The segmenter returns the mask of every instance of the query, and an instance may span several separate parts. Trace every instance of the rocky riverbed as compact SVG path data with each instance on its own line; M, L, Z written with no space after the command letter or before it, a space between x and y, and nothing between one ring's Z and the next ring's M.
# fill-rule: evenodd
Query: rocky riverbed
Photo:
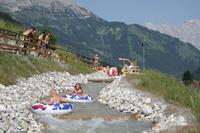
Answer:
M49 91L52 87L56 88L58 92L63 92L71 90L76 83L87 83L87 79L95 79L108 78L107 75L101 72L97 72L92 74L86 75L78 74L80 75L73 76L66 72L62 73L56 72L50 72L44 74L36 75L32 77L25 79L18 79L16 85L6 86L0 84L0 132L12 132L27 133L40 132L44 128L44 124L39 121L37 121L30 109L31 105L39 101L43 97L48 96ZM110 107L122 112L126 112L131 113L138 114L138 120L152 121L152 122L156 123L152 129L146 132L157 132L177 126L184 126L188 124L186 120L183 116L174 114L166 115L165 110L167 105L161 102L155 102L150 98L146 96L141 92L133 88L127 86L127 82L123 81L115 80L110 84L101 90L98 101L102 103L110 106Z
M26 133L26 132L30 133L35 132L40 132L44 127L43 123L37 122L33 114L30 110L30 108L32 104L37 102L43 97L48 96L49 92L49 90L53 87L55 87L58 92L62 92L67 91L73 89L73 87L77 82L80 83L87 83L87 79L90 78L94 78L92 77L99 78L107 76L103 73L99 72L88 75L84 75L80 74L76 76L73 76L66 72L62 73L56 72L51 72L49 73L42 74L40 75L36 75L27 79L21 79L17 80L17 84L16 85L6 86L0 84L0 133L3 132L22 132Z
M172 130L178 127L179 126L184 126L188 125L188 120L182 115L181 115L174 110L173 113L166 113L166 109L169 105L164 101L157 98L153 98L149 95L145 94L145 93L138 90L132 86L125 80L122 81L116 80L101 90L99 98L98 96L98 101L109 106L109 107L121 112L125 112L130 113L137 114L137 119L140 121L150 121L154 123L154 125L151 130L145 131L144 132L144 133L149 132L159 132L165 130Z

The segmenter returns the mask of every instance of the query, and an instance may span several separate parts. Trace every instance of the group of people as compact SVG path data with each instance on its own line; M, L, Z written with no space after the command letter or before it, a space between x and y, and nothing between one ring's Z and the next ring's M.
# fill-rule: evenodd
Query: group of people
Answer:
M126 76L128 72L128 68L129 69L127 65L125 63L122 68L118 70L116 67L108 67L110 66L102 67L104 66L99 67L99 70L103 71L105 73L110 77L119 76L119 75Z
M62 103L67 102L65 98L62 98L57 95L57 92L55 88L51 89L49 94L50 98L48 101L41 101L41 103L46 104L51 104ZM83 90L80 84L81 83L76 83L78 84L75 84L73 91L72 90L71 95L75 95L84 96L85 94L84 95Z
M44 33L46 32L43 32L39 35L38 40L38 41L36 45L37 49L36 47L38 55L38 56L41 55L43 55L44 53L45 57L49 54L50 50L50 45L49 41L51 36L51 33L50 32Z
M121 76L119 75L126 76L127 74L129 69L127 65L125 63L121 69L119 69L115 67L105 66L106 67L102 66L98 66L100 65L99 61L99 57L98 54L95 54L94 59L94 68L98 70L102 71L108 75L110 77Z
M118 73L119 73L117 68L115 67L111 67L107 66L105 67L101 66L100 68L99 66L99 70L103 71L105 73L110 77L113 77L118 75Z
M29 52L28 50L33 47L35 47L36 50L38 54L38 56L40 55L44 55L45 58L49 53L50 51L50 45L49 41L50 41L51 34L50 32L44 33L46 32L42 32L37 38L37 35L35 27L30 27L25 31L23 32L23 36L22 41L23 39L23 45L20 47L22 48L21 52L25 55ZM33 44L33 46L30 45ZM36 39L36 43L35 41Z

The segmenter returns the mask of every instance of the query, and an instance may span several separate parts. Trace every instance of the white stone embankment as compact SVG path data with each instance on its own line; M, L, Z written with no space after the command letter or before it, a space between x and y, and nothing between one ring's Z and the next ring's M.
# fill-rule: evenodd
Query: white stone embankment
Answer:
M49 90L53 87L55 87L58 92L63 92L74 88L72 87L77 83L87 83L87 78L100 78L105 76L105 74L101 72L97 72L89 75L84 75L80 74L76 76L73 76L66 72L62 73L56 72L51 72L49 73L42 74L40 75L36 75L30 78L26 79L21 79L17 80L17 84L16 85L6 86L0 84L0 133L2 132L15 133L19 132L19 133L23 132L25 133L40 132L44 127L43 123L41 123L35 119L34 115L33 114L30 109L32 104L38 102L41 98L49 95Z
M103 104L108 105L109 107L121 112L125 112L130 113L137 114L137 119L141 121L150 121L154 123L154 126L149 130L143 132L159 132L164 130L168 130L174 128L178 126L185 126L188 124L186 119L181 115L175 114L177 113L167 114L165 112L166 107L167 109L167 104L159 100L155 101L150 97L144 93L129 85L127 81L123 81L115 80L100 91L100 96L98 97L98 101Z
M27 79L18 79L16 85L6 86L0 84L0 133L2 132L27 133L40 132L44 128L44 124L39 121L37 121L33 114L30 110L31 104L38 102L41 98L49 95L49 90L54 86L58 92L64 92L72 89L76 83L87 83L87 79L102 79L109 78L102 72L98 72L88 75L84 75L80 74L75 76L73 76L66 72L62 73L56 72L44 73L46 74L36 75ZM120 81L116 80L101 90L98 100L100 102L109 105L110 107L122 112L138 113L138 120L148 120L152 121L156 124L152 129L146 132L157 132L177 126L181 126L188 125L184 117L176 114L166 115L164 111L167 105L161 102L155 102L150 98L146 96L141 92L135 89L136 88L126 87L127 83Z

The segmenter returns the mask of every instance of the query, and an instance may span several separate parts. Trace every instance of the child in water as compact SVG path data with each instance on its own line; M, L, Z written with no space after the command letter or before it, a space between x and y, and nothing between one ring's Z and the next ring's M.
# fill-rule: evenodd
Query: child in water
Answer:
M74 94L82 96L84 95L82 87L81 87L80 83L76 83L73 91L72 94Z
M68 94L71 95L83 96L87 95L83 93L83 90L80 84L81 83L76 83L74 87L74 91L73 89L72 93ZM61 98L62 102L67 102L66 98L62 98L62 100Z
M49 101L43 101L40 103L47 104L52 104L61 103L62 101L62 99L58 96L55 88L54 88L50 90L50 95L49 93L50 97Z

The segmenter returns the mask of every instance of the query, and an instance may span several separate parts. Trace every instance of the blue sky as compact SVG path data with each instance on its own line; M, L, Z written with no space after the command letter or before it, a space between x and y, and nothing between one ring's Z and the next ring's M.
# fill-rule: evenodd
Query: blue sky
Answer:
M195 19L200 19L200 0L75 0L78 4L88 9L100 17L109 21L120 21L129 24L137 23L138 24L143 24L147 22L151 22L157 24L180 24L188 20Z

